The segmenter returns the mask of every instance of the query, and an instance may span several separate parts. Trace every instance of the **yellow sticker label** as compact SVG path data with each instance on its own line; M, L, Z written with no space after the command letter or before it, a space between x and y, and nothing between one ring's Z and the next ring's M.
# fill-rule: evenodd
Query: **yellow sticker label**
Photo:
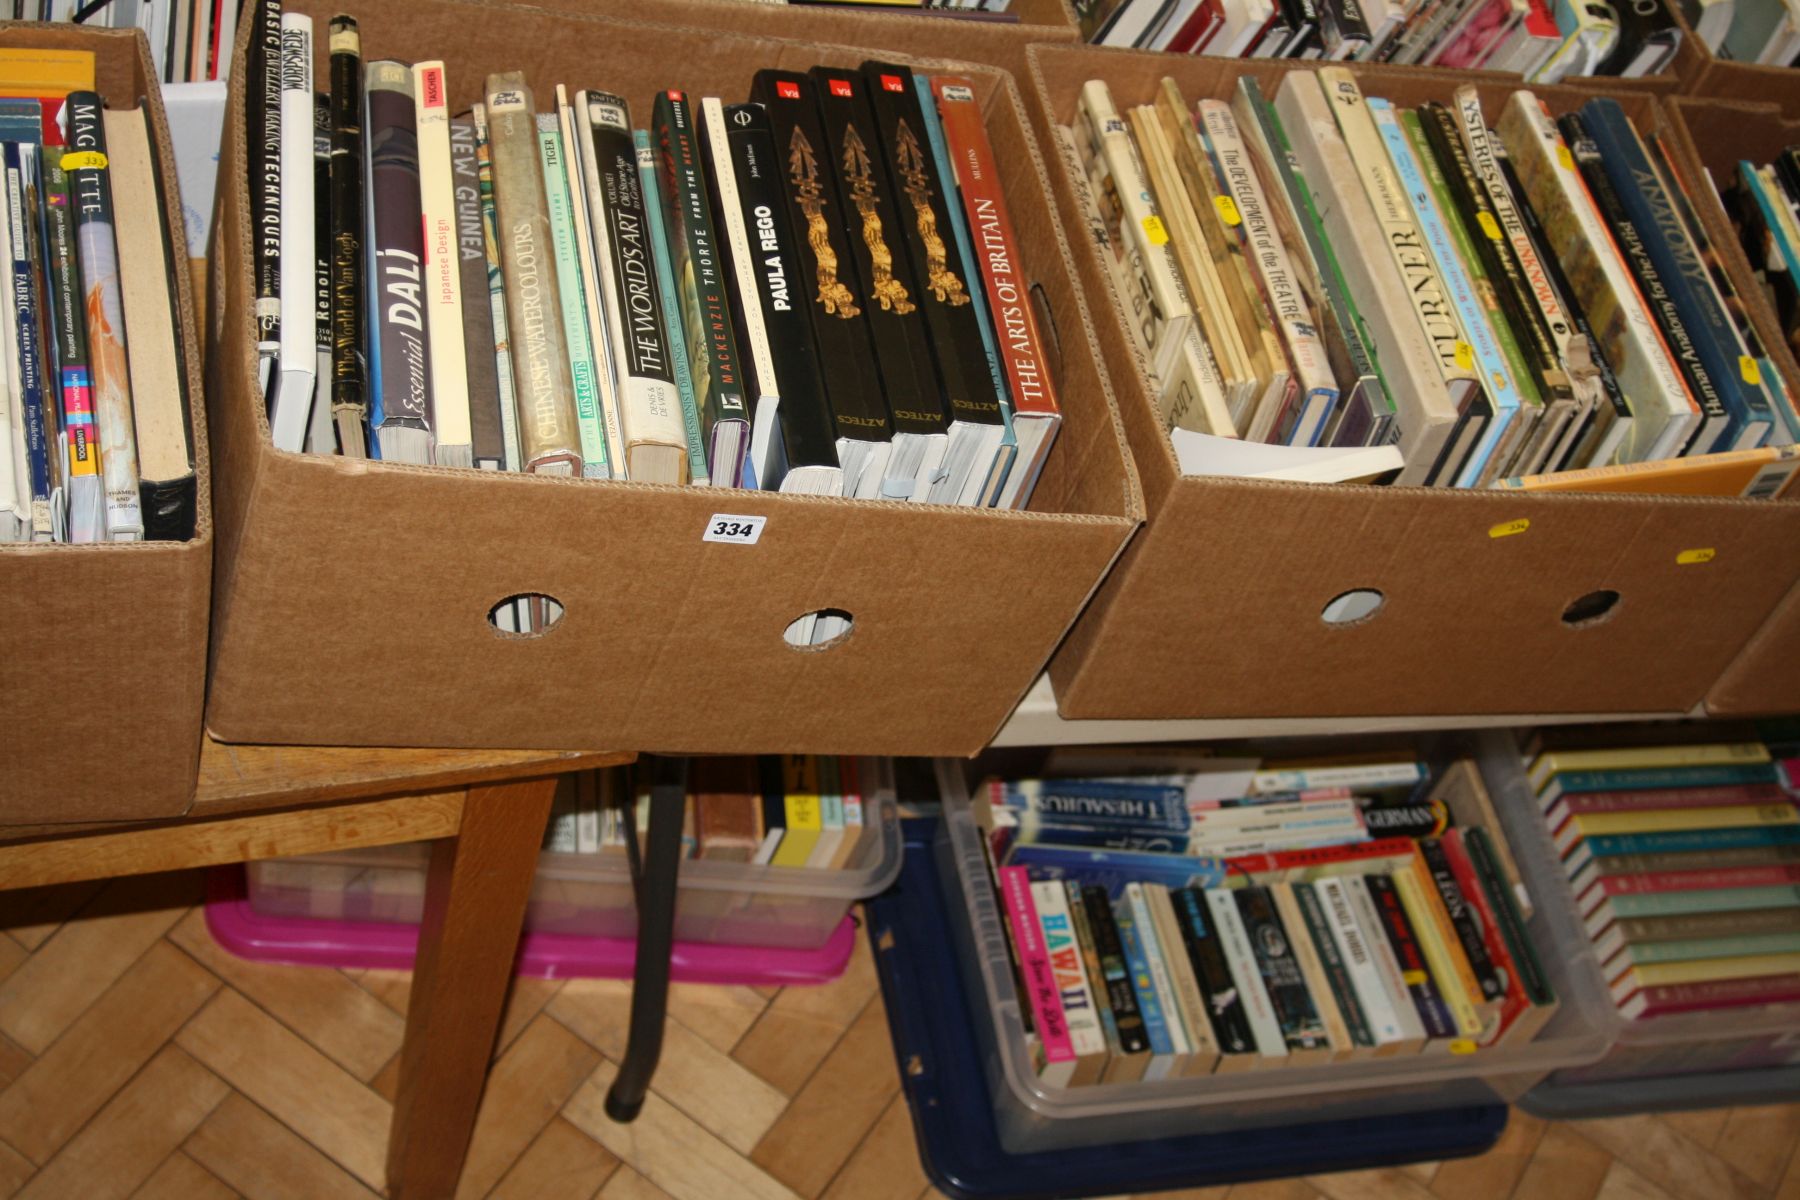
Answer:
M1565 170L1574 171L1575 166L1572 154L1566 144L1559 143L1557 147L1557 157L1560 164Z
M1455 345L1454 354L1454 359L1458 368L1465 371L1473 369L1474 361L1474 355L1472 347L1468 342L1459 340Z
M1241 216L1231 196L1221 194L1214 197L1214 205L1221 219L1229 226L1238 226L1241 222Z
M1159 216L1152 215L1143 218L1141 224L1152 245L1159 246L1166 244L1170 239L1164 225Z
M1497 221L1491 213L1483 211L1477 213L1477 221L1488 238L1493 241L1498 242L1504 237Z
M1450 1042L1448 1048L1451 1053L1457 1055L1468 1055L1476 1053L1478 1049L1477 1043L1469 1039L1455 1039Z
M59 164L64 171L91 169L105 169L108 165L107 156L101 151L72 151L64 153Z
M1496 539L1521 534L1530 528L1530 518L1519 518L1514 520L1494 525L1488 532L1490 538Z
M1418 970L1402 971L1403 981L1409 986L1421 985L1429 981L1430 977L1427 972Z
M1760 387L1762 382L1759 365L1754 357L1747 355L1742 355L1739 360L1740 374L1746 384L1753 387Z
M1708 563L1716 557L1716 548L1708 547L1688 549L1677 554L1676 561L1678 565L1694 565Z

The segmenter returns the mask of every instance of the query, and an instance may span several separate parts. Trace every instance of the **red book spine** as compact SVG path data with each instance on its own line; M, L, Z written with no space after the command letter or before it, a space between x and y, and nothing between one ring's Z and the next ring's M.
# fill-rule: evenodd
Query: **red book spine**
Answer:
M1018 244L1006 207L993 155L974 90L967 78L937 75L931 81L984 285L1015 413L1051 415L1058 411L1056 397L1022 267Z
M1228 874L1254 874L1321 867L1336 864L1351 864L1371 859L1405 856L1414 849L1413 840L1406 838L1386 838L1365 842L1240 856L1226 859L1225 866Z
M1721 786L1564 794L1559 800L1571 814L1770 804L1787 804L1791 798L1776 784L1741 784Z
M1521 1014L1529 1010L1530 1002L1514 967L1497 917L1463 844L1461 829L1450 829L1439 840L1458 886L1465 900L1476 912L1484 946L1493 962L1498 966L1506 989L1502 1002L1500 1016L1492 1041L1498 1042Z
M1800 1000L1800 974L1789 973L1739 979L1652 986L1635 993L1624 1006L1635 1019L1698 1011L1756 1006Z
M1219 0L1205 0L1190 15L1182 27L1170 41L1166 49L1173 53L1195 53L1203 43L1223 22L1222 6Z
M1603 876L1593 882L1584 893L1584 899L1596 889L1606 895L1617 895L1778 886L1800 883L1800 864L1653 872L1633 875Z

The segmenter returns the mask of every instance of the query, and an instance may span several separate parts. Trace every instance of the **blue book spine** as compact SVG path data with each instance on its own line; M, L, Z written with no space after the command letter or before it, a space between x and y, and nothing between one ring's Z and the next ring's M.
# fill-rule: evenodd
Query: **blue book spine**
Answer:
M1145 827L1106 827L1081 824L1043 821L1028 813L1023 815L1015 839L1017 845L1050 845L1178 855L1187 855L1191 843L1188 834Z
M1776 424L1769 398L1759 382L1753 387L1749 378L1762 379L1754 360L1739 353L1742 341L1713 288L1708 271L1627 116L1615 100L1603 97L1588 101L1581 110L1582 123L1601 155L1602 163L1624 211L1643 238L1644 246L1692 339L1694 346L1731 417L1724 434L1715 444L1718 450L1750 449L1763 445Z
M640 129L633 132L647 225L662 313L666 315L667 354L673 366L674 380L682 408L692 484L704 486L710 481L689 355L680 314L684 311L677 293L670 249L663 218L663 201L654 148L649 131Z
M26 224L28 214L25 205L27 170L35 170L35 153L21 153L21 142L4 143L4 159L12 248L11 300L17 315L17 349L21 388L20 396L32 503L31 520L34 540L50 540L52 529L50 509L50 439L44 406L42 345L39 339L40 319L33 281L34 276Z
M1151 974L1147 955L1129 906L1121 904L1114 907L1114 920L1118 928L1130 975L1153 1057L1173 1054L1173 1046Z
M1046 824L1073 824L1089 828L1128 831L1148 830L1184 833L1193 825L1187 806L1185 789L1177 786L1135 784L1112 781L1084 780L1033 780L1006 784L998 801L1005 808L1023 814L1032 814Z
M1627 769L1561 772L1553 777L1562 793L1735 785L1740 784L1780 783L1774 763L1745 763L1741 764L1712 764L1683 767Z
M1519 413L1521 400L1496 336L1478 300L1472 282L1389 100L1371 96L1365 102L1386 144L1400 182L1408 198L1472 348L1485 393L1495 414L1466 462L1456 486L1474 486Z
M991 496L983 498L990 506L999 494L1017 451L1009 389L995 339L984 288L971 286L968 293L980 326L985 351L1001 407L1005 430L1001 447L996 457L998 466ZM957 178L947 147L929 77L925 72L914 72L913 80L937 173L946 188L953 187ZM950 216L953 238L966 280L975 281L983 278L976 261L963 207L958 197L947 195L945 207Z
M1585 838L1582 843L1591 854L1601 856L1655 853L1686 853L1800 844L1800 825L1740 827L1703 830L1597 835Z
M1134 882L1163 884L1172 890L1190 886L1205 888L1222 886L1225 879L1225 865L1217 858L1015 843L1006 852L1004 865L1025 867L1033 880L1072 880L1082 885L1103 887L1114 900L1123 895L1127 884Z

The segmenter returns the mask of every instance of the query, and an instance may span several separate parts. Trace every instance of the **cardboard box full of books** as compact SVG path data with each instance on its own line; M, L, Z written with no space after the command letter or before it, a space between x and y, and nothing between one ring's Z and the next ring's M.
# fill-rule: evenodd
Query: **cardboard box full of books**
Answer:
M212 533L205 425L199 418L199 346L188 273L170 267L168 299L179 345L160 359L183 393L177 406L160 394L164 413L194 402L187 449L192 453L193 528L185 541L0 542L0 602L15 615L0 628L0 725L7 729L0 765L0 825L154 818L180 814L192 799L200 744L211 573ZM94 55L94 86L109 111L142 108L162 195L118 199L153 213L159 203L164 246L120 245L120 254L185 264L187 253L167 124L142 34L34 24L0 23L0 49L34 51L82 51Z
M1068 717L1347 716L1381 714L1668 712L1693 709L1800 574L1800 505L1756 501L1308 483L1183 474L1140 353L1125 324L1108 262L1091 237L1077 237L1091 296L1110 299L1114 319L1096 319L1146 494L1150 518L1050 666L1062 714ZM1239 74L1254 76L1271 99L1293 64L1219 63L1085 48L1033 48L1033 117L1045 139L1073 120L1084 83L1105 80L1120 110L1152 102L1167 75L1189 101L1232 98ZM1442 73L1358 68L1363 91L1400 107L1450 99L1464 80ZM1795 379L1793 360L1738 262L1738 292L1753 301L1755 327L1786 380ZM1049 169L1070 228L1082 228L1084 209L1066 155L1053 152ZM1619 99L1640 131L1665 131L1658 102L1642 94ZM1483 117L1492 125L1517 85L1477 84ZM1558 114L1582 104L1591 91L1533 89ZM1708 197L1696 197L1715 245L1729 238L1723 215Z
M242 71L234 70L214 246L216 332L208 398L221 447L219 588L207 724L223 740L472 747L627 746L675 752L970 753L983 745L1025 691L1142 516L1141 498L1072 265L1015 84L996 69L953 67L974 80L1032 287L1053 330L1064 426L1027 511L1003 511L396 465L275 451L257 377ZM606 20L597 16L434 1L372 6L357 14L367 58L443 59L452 113L478 99L488 73L521 69L540 98L560 82L611 89L646 116L661 89L743 98L758 68L859 64L867 51ZM565 615L537 637L502 632L488 619L498 602L520 593L554 597ZM816 609L841 609L853 622L836 644L798 649L783 639L790 621ZM753 545L707 540L708 529L723 519L764 521ZM312 0L287 5L322 25L337 8ZM245 64L247 26L235 51Z

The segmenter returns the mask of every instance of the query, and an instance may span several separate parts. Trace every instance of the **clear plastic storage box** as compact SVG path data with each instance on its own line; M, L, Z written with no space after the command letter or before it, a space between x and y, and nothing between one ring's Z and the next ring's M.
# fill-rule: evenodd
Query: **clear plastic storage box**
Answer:
M1521 808L1515 796L1494 799L1525 885L1535 901L1529 929L1560 1002L1556 1013L1534 1041L1523 1046L1482 1049L1466 1056L1443 1053L1175 1079L1066 1088L1045 1086L1035 1075L1020 1013L1003 921L969 803L970 764L941 759L937 770L946 813L936 849L951 911L967 908L968 921L954 923L973 1012L990 1014L976 1023L1003 1146L1018 1153L1209 1132L1514 1101L1554 1071L1590 1064L1606 1053L1617 1033L1597 970L1578 969L1587 940L1560 880L1549 837L1531 810ZM1487 777L1510 752L1498 742L1484 744L1480 762Z
M851 904L885 889L898 876L903 851L894 798L889 791L865 802L865 833L852 859L839 870L773 867L695 859L681 861L675 931L677 941L813 949L822 946L838 928ZM257 862L248 865L248 896L253 909L263 916L414 924L420 920L429 846L417 844ZM525 920L525 929L538 933L607 938L633 938L637 930L634 896L626 855L620 851L597 854L544 853Z

